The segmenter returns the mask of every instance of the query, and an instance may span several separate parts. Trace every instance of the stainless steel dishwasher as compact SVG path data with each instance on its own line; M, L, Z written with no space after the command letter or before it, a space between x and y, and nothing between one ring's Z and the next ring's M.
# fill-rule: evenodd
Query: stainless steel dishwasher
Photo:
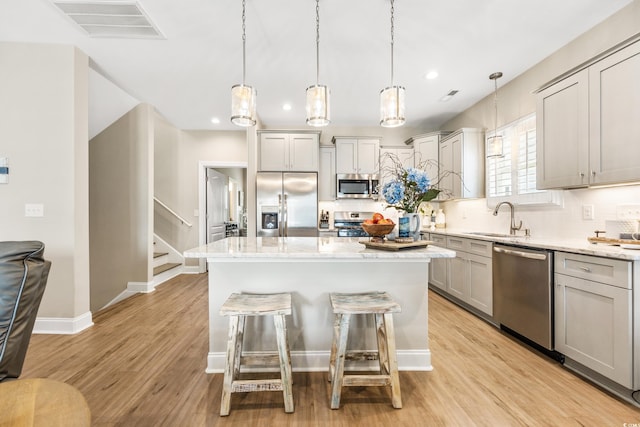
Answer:
M502 245L495 244L493 250L493 260L494 320L504 328L517 334L550 351L554 350L553 317L553 282L552 251Z

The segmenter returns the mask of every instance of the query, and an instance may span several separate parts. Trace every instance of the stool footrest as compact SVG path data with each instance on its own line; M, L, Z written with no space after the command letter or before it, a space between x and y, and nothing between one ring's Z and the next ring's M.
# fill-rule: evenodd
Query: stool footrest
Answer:
M389 375L381 375L344 375L342 386L387 386L391 385L391 379Z
M345 355L345 360L361 361L374 360L379 360L379 353L376 351L348 351Z
M231 387L232 393L241 392L249 392L272 391L282 391L283 389L282 381L279 379L275 380L269 379L262 379L258 380L237 380L233 382Z
M241 366L269 366L273 365L279 368L279 357L278 353L265 353L253 355L241 355Z

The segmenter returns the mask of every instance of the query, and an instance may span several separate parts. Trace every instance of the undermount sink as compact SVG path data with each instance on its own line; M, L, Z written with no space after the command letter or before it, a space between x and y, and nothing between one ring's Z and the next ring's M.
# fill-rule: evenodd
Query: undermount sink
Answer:
M511 238L515 238L520 236L500 233L486 232L468 232L467 234L483 236L490 237Z

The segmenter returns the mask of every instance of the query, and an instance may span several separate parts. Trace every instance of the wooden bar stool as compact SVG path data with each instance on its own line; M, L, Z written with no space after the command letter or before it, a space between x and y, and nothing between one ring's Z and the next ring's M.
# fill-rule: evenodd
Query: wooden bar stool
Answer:
M294 405L292 393L292 369L286 328L285 315L291 315L291 294L287 293L273 294L244 294L232 293L220 309L220 315L229 316L229 330L220 415L225 416L229 415L231 394L239 392L268 391L283 391L285 412L290 413L294 412ZM269 316L273 316L276 331L277 345L277 352L254 356L243 356L242 351L245 322L247 316ZM241 366L250 365L267 365L279 362L280 370L280 378L272 379L238 379Z
M401 312L401 307L385 292L371 292L354 294L342 293L331 293L330 298L335 317L334 322L334 336L331 350L329 372L329 381L332 381L331 408L338 409L340 405L341 390L343 386L391 386L393 408L402 408L402 406L393 323L393 313ZM378 348L377 352L355 351L347 352L347 341L351 317L355 314L374 314L375 318ZM362 375L344 375L344 365L346 360L379 360L380 372L376 374Z

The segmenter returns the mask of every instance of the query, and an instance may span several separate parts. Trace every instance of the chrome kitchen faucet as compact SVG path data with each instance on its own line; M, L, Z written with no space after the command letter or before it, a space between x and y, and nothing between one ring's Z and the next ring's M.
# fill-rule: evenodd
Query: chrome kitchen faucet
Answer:
M493 215L496 216L498 215L498 211L501 206L501 205L505 204L509 206L510 208L510 235L515 235L517 230L520 230L522 227L522 221L519 222L518 226L515 225L515 219L514 214L515 208L513 204L509 202L505 201L504 201L497 204L493 212Z

